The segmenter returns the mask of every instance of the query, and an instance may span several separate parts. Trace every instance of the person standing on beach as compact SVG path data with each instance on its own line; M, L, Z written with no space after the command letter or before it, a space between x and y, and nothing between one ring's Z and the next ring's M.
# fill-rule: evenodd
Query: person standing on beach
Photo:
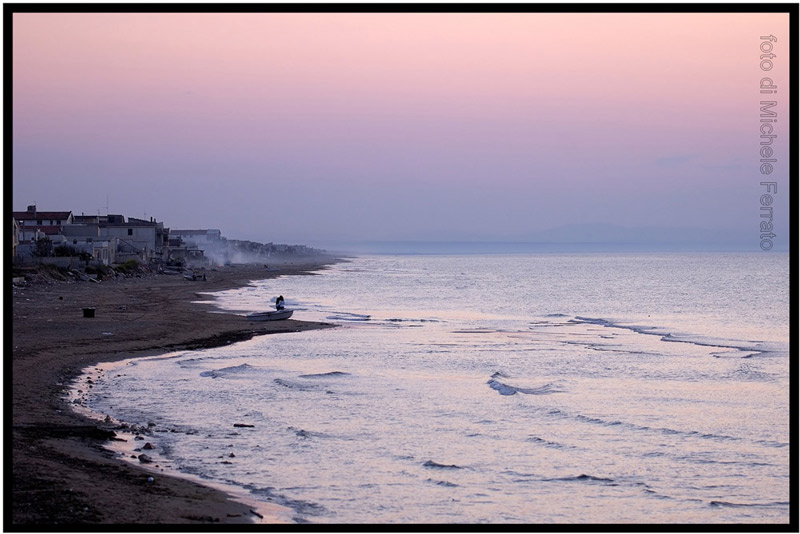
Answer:
M276 309L278 310L282 310L284 307L284 298L281 294L276 300Z

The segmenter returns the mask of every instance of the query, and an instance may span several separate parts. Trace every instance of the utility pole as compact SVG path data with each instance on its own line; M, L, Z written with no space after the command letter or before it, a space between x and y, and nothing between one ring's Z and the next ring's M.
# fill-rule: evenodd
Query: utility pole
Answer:
M105 206L106 212L107 217L109 213L109 198L107 194L107 201ZM98 216L102 215L101 214L100 209L101 211L102 206L99 208L97 208Z

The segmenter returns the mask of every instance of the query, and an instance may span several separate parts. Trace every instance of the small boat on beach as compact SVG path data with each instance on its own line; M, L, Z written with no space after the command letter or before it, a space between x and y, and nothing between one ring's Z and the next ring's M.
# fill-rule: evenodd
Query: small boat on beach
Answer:
M251 321L269 321L282 320L290 318L294 310L284 309L280 310L276 310L261 312L255 312L246 315L246 318Z

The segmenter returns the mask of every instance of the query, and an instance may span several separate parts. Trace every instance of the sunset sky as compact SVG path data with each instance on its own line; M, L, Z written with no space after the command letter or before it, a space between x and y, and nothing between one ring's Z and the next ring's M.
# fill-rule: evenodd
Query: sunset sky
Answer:
M758 251L760 181L778 182L774 203L776 244L788 244L789 14L445 13L68 14L17 13L13 15L13 209L36 203L40 210L71 210L77 214L111 213L162 220L171 228L219 228L227 238L311 244L380 240L524 241L559 235L565 226L573 240L592 228L619 227L646 237L651 228L673 229L677 240L699 235L723 236ZM769 75L777 86L775 171L769 176L760 175L759 81ZM760 70L761 36L774 35L772 71Z

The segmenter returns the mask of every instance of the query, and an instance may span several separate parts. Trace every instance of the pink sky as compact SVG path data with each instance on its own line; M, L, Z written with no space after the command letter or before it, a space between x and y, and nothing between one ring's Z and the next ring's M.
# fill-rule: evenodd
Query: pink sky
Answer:
M444 237L508 238L566 223L604 222L626 225L692 225L746 232L757 202L758 131L759 35L776 34L774 80L788 96L788 14L455 14L15 14L13 31L14 165L14 209L36 200L41 208L93 212L110 194L114 211L140 217L143 209L174 226L221 226L224 233L251 231L238 214L229 214L217 203L236 204L254 215L258 206L278 200L297 209L307 203L306 224L278 229L289 239L354 238L357 226L369 228L363 238L415 238L433 227ZM171 192L195 183L190 205L202 207L202 215L129 185L132 178ZM42 186L67 179L80 180L80 195L48 197ZM494 211L505 210L503 224L488 229L474 221L475 211L488 203ZM779 159L788 163L788 100L782 100ZM410 202L418 202L424 220L398 232ZM207 213L220 212L217 224Z

